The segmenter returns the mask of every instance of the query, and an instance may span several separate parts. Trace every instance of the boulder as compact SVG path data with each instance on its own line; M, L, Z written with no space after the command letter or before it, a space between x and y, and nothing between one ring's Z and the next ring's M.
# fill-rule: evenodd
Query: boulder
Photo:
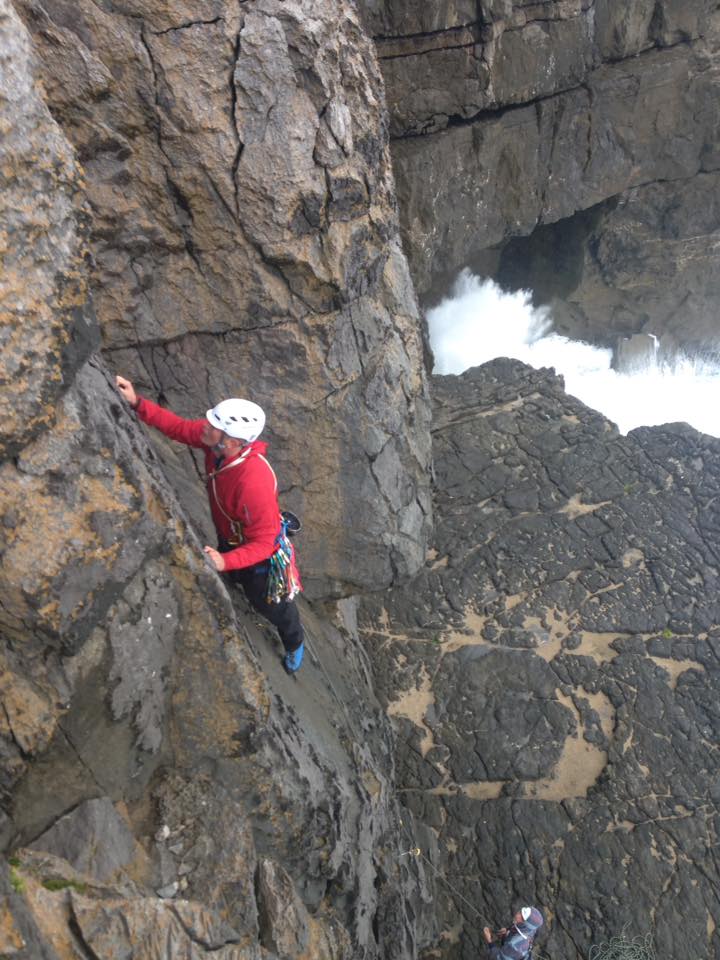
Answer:
M130 864L136 853L134 837L127 823L115 808L108 797L87 801L59 819L54 825L30 845L30 849L52 854L67 861L73 868L99 881L107 881Z

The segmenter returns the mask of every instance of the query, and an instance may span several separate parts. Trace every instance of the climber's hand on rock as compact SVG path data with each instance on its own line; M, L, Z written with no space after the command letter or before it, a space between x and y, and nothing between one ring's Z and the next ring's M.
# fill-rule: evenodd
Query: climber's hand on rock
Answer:
M116 378L116 385L119 392L125 401L134 408L136 407L138 398L132 383L128 380L118 375Z
M492 933L489 927L483 927L483 936L486 942L486 943L490 944L492 941Z
M204 552L215 568L219 572L225 571L225 561L222 554L211 547L206 545L204 548Z

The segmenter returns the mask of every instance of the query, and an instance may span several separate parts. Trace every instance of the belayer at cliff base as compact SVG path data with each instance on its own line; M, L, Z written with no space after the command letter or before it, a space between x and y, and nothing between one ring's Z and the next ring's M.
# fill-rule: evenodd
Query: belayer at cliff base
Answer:
M509 928L502 927L495 936L489 927L483 928L483 936L487 945L490 960L531 960L534 941L538 931L544 922L542 914L536 907L524 906L516 912L513 918L513 922Z

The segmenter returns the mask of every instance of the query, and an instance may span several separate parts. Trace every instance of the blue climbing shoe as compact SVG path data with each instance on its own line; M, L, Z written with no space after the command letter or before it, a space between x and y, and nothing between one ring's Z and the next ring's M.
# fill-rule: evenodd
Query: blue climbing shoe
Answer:
M288 674L292 674L298 671L302 663L304 652L304 644L302 644L295 650L285 654L282 660L283 667Z

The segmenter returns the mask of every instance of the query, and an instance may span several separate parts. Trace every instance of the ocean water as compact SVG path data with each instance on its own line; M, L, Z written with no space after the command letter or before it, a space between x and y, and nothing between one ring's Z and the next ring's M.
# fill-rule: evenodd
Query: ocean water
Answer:
M551 332L553 318L548 310L532 308L530 292L504 293L492 280L482 280L466 270L458 276L450 296L427 313L431 345L435 355L435 374L455 374L498 357L508 357L520 360L536 368L551 367L564 377L567 392L612 420L623 434L642 425L649 426L672 422L684 422L709 435L720 437L720 366L715 362L679 356L670 364L660 364L654 356L628 373L619 373L611 368L612 351L568 339Z

